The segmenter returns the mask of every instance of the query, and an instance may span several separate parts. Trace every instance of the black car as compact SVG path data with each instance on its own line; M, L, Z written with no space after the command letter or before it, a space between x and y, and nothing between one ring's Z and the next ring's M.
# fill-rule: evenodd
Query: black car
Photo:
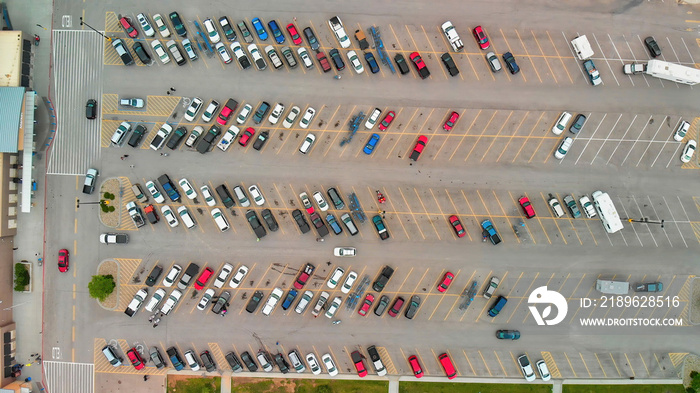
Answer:
M502 55L503 59L507 65L511 74L515 74L519 72L520 70L511 52L507 52Z
M200 358L207 372L211 372L216 370L217 368L214 360L208 349L200 354Z
M232 369L233 372L242 372L243 370L242 365L236 354L232 351L225 355L225 358L229 365Z
M228 41L235 41L237 37L237 36L229 20L226 16L222 16L224 17L219 18L219 24L222 29L222 30Z
M86 118L89 119L95 119L97 115L97 103L95 99L89 99L86 104Z
M221 184L220 186L216 187L215 191L219 197L226 208L230 208L230 207L234 206L235 203L230 193L225 184Z
M151 272L149 274L145 282L147 286L151 287L155 284L162 273L163 269L160 265L155 265Z
M289 365L285 358L283 354L279 353L278 353L274 355L274 359L279 368L281 372L285 374L289 372Z
M399 70L402 75L408 74L410 71L405 58L403 55L399 53L399 54L395 55L394 60Z
M654 58L661 56L661 52L660 48L654 38L650 36L651 37L646 37L644 41L646 46L650 53Z
M202 154L208 152L213 142L221 133L220 127L213 125L210 129L199 142L196 149Z
M263 298L263 293L260 291L255 291L253 295L251 297L246 307L246 311L250 313L254 313Z
M187 32L181 19L178 13L177 12L173 12L169 14L169 17L174 28L178 35L182 37L186 37L187 36Z
M327 193L334 206L337 210L342 210L344 207L344 203L341 197L336 188L332 187L327 190Z
M265 229L259 219L256 212L253 210L248 210L246 213L246 218L258 239L263 238L267 233Z
M337 70L340 71L344 69L345 68L345 64L338 50L334 48L329 51L329 54L334 65Z
M258 108L256 112L253 117L253 122L254 120L255 124L260 124L269 110L270 110L270 104L264 101L263 101Z
M266 223L270 231L277 231L279 227L277 222L274 216L270 210L271 209L265 209L261 211L261 215L263 219Z
M166 365L164 360L157 347L153 346L155 347L151 347L150 352L150 358L158 369L164 368Z
M135 42L132 47L132 48L137 55L141 62L146 65L151 64L151 58L148 51L147 50L141 42Z
M320 237L324 237L329 234L329 231L325 224L318 213L316 212L315 212L310 215L310 218L317 232Z
M320 45L313 31L310 27L308 27L303 30L303 32L313 51L318 51L320 46Z
M449 53L444 53L441 57L442 60L449 73L451 76L455 76L459 74L459 71L453 59Z
M190 263L179 281L177 285L180 290L184 290L188 287L194 276L196 276L199 271L199 266L195 263Z
M295 209L292 213L292 215L302 233L303 234L304 234L310 231L310 227L303 214L300 209Z
M570 132L576 134L581 130L586 121L586 116L582 114L578 114L575 119L573 123L571 125L569 129Z
M378 73L379 71L379 67L375 58L371 52L365 52L364 55L366 61L372 73Z
M182 358L177 348L175 347L171 347L166 350L166 354L168 355L169 359L176 371L181 371L184 367L184 363Z
M147 130L145 126L141 124L137 125L132 133L128 142L129 146L131 146L135 148L139 146L141 142L142 139L147 132Z
M253 145L253 149L260 151L266 142L269 138L269 131L265 131L261 132L256 139L256 140Z
M187 134L187 130L185 127L181 126L176 129L173 133L166 144L166 146L172 150L175 150L184 139Z
M388 266L385 266L379 276L375 281L372 286L373 290L377 292L381 292L384 288L393 274L394 273L394 269Z
M374 310L375 315L380 316L382 315L388 306L390 300L388 296L384 295L379 299L379 300L377 305Z
M212 307L212 312L221 316L225 316L227 309L229 305L229 301L231 297L231 293L228 291L223 291L216 300L216 301Z
M241 352L241 358L243 362L250 372L254 372L258 370L258 367L253 357L246 351L245 350L242 354Z
M413 295L410 302L405 312L405 317L409 319L413 319L416 314L421 303L421 299L418 295Z

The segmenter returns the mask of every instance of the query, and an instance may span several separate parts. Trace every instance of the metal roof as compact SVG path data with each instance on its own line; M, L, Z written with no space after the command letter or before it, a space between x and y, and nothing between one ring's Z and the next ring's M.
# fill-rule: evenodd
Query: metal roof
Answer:
M23 113L22 113L26 89L23 87L0 87L0 153L14 153L18 152L18 141ZM29 108L33 111L35 108ZM31 144L29 148L31 151Z

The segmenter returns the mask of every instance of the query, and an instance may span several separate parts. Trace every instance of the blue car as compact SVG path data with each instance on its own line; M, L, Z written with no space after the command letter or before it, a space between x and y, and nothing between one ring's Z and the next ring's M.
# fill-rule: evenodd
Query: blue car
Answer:
M372 134L369 140L363 150L365 154L369 155L372 154L372 153L380 138L379 134L373 133L375 134Z
M262 23L259 18L255 17L252 21L253 26L260 40L267 40L268 36L268 35Z
M368 64L370 68L372 73L376 73L375 74L379 72L379 68L378 63L377 63L375 58L371 52L365 52L365 59Z
M287 310L291 305L295 299L298 293L295 289L291 289L288 293L282 305L283 310Z
M272 21L268 22L268 26L270 29L275 39L278 44L281 44L285 42L285 38L276 21L274 20L270 20Z
M339 224L335 218L332 214L327 214L326 219L326 220L333 231L338 236L341 232L342 234L342 229Z

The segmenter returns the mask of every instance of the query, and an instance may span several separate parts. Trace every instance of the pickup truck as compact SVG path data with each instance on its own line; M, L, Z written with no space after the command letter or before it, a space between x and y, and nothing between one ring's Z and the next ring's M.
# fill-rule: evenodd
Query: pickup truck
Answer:
M638 74L643 73L645 72L647 68L647 64L645 63L633 63L629 64L625 64L623 67L623 72L628 75L633 74Z
M91 194L94 190L98 173L97 169L91 168L87 171L86 175L83 188L83 193L86 194Z
M366 36L363 30L356 30L355 33L355 37L359 44L359 46L361 50L365 50L369 48L369 45L366 39Z
M342 22L338 16L333 16L329 21L329 25L336 36L342 48L350 48L350 41L344 29Z
M222 151L226 151L230 146L238 134L240 130L235 126L231 126L220 140L216 146Z
M128 243L129 239L128 234L118 233L105 233L100 235L100 242L104 244L124 244Z
M640 283L635 286L635 291L638 292L662 292L663 290L663 283L659 282L652 282L650 283Z
M176 202L180 200L180 195L175 188L174 185L166 173L158 178L158 180L162 187L165 192L168 196L172 202Z
M172 131L172 126L166 123L162 125L156 135L153 139L150 144L150 148L154 150L159 150L163 145L165 141Z
M592 60L586 60L583 64L585 69L589 76L591 83L595 86L600 85L602 82L599 72L595 66Z
M144 211L148 220L151 224L156 224L159 220L159 218L157 214L153 205L149 203L149 205L145 207Z
M144 218L140 210L137 205L133 202L128 202L130 203L127 203L126 207L132 220L136 226L138 228L144 226L145 224Z
M217 126L212 126L210 129L199 142L196 148L196 150L202 154L208 152L213 142L221 133L221 129Z
M444 34L455 52L462 50L464 46L456 30L450 21L446 21L441 27Z
M501 239L497 232L493 226L490 220L484 220L481 224L482 227L484 231L484 234L488 236L492 243L495 245L499 244L501 241Z
M126 99L120 99L120 106L139 108L143 108L144 106L144 100L139 98L130 98Z
M148 295L147 289L143 288L137 292L132 300L127 307L124 312L127 316L132 317L137 313L143 303L145 299Z

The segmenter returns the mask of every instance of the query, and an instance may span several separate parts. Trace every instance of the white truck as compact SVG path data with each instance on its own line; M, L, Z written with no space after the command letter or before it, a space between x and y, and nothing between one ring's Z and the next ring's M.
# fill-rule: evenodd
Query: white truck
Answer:
M224 135L220 140L217 145L220 150L225 151L228 149L233 142L240 131L238 127L231 125Z
M451 21L446 21L441 27L444 34L455 52L462 50L464 46L456 30Z
M126 207L131 218L137 228L144 226L145 224L144 218L142 213L138 206L133 202L128 202L130 203L127 203Z
M594 55L594 53L588 40L586 36L587 35L583 35L578 37L571 41L571 44L576 55L578 59L582 61L588 59Z
M623 295L627 295L629 292L629 283L627 282L618 281L604 280L598 279L596 282L596 290L604 294Z
M689 85L694 85L700 83L700 69L685 66L660 60L652 59L647 63L646 74L659 78Z

